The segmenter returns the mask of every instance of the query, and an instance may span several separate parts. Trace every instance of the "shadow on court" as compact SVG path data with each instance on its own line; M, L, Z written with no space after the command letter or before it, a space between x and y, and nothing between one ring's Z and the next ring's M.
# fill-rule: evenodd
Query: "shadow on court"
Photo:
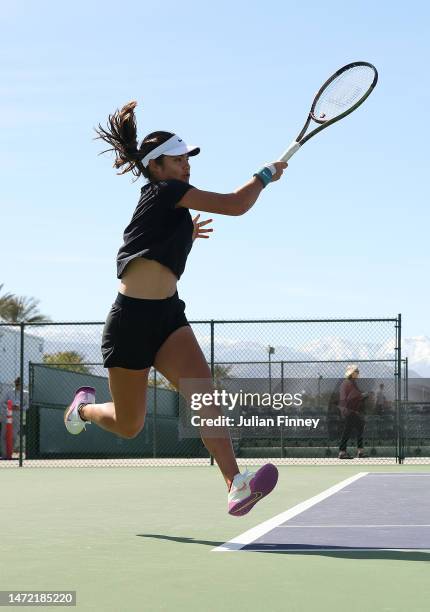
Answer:
M222 545L225 542L219 541L212 541L193 539L195 538L169 536L158 534L137 534L138 537L142 537L147 538L163 540L181 543L188 544L196 544L210 546L214 547Z
M284 550L264 549L262 544L257 548L253 548L251 544L249 548L245 547L237 552L247 552L289 555L323 556L331 558L352 559L384 560L411 561L430 562L430 552L391 550L358 550L354 549L350 551L343 549L338 551L334 550L330 551L322 550L317 547L313 550L309 547L309 550ZM194 544L215 547L227 544L222 541L201 540L187 537L171 536L159 534L137 534L138 537L148 538L187 544Z
M332 558L349 559L385 560L406 561L419 561L430 562L430 552L391 550L393 551L375 549L374 551L366 550L361 551L357 550L323 551L319 550L297 551L291 550L287 551L267 550L260 549L256 550L250 549L244 549L248 552L254 552L274 554L290 555L323 556Z

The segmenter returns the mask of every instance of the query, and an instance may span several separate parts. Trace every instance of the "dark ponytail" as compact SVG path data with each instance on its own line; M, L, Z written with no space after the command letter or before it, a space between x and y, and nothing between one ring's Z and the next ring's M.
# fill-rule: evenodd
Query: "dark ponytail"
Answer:
M121 175L130 172L137 178L142 175L147 179L151 178L148 168L144 167L141 160L151 151L170 138L175 134L163 131L153 132L145 137L140 146L138 148L136 122L134 110L137 105L137 101L131 101L120 110L116 110L113 115L109 115L107 129L103 128L100 124L95 130L98 135L96 138L101 139L111 145L111 148L104 150L100 154L111 151L115 151L115 160L112 166L118 169L124 167L121 171L116 173ZM155 160L157 164L162 164L163 154Z

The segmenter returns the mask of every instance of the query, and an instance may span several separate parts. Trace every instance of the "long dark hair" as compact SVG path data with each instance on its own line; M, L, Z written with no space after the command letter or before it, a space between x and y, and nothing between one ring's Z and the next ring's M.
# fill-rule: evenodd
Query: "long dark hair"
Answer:
M148 134L138 147L136 121L134 110L137 105L137 101L131 101L108 117L108 122L106 130L99 124L95 131L98 135L95 139L101 139L108 143L111 147L101 152L101 154L111 151L115 151L115 160L112 167L119 169L123 169L117 173L121 175L130 172L136 177L135 180L142 175L147 179L151 178L148 168L145 168L142 163L142 159L152 150L172 137L173 133L162 131L158 131ZM161 155L154 161L161 165L164 155Z

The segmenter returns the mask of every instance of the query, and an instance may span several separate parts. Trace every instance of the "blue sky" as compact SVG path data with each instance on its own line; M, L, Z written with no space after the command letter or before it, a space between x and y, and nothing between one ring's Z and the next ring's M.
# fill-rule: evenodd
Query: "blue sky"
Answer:
M353 60L367 60L378 66L380 78L376 91L357 112L310 141L294 156L282 180L266 189L253 209L242 218L215 216L213 239L196 243L178 288L190 318L382 317L403 313L405 335L430 335L428 267L429 185L428 128L423 118L430 102L428 32L429 10L425 2L307 2L180 2L49 2L2 2L0 112L1 207L0 282L8 292L40 298L40 310L56 321L103 321L117 292L115 260L124 230L136 205L141 184L115 175L109 155L97 156L102 144L93 140L92 128L129 100L136 99L139 137L159 128L176 132L189 143L201 145L201 155L192 160L192 184L204 189L228 193L247 181L263 163L277 158L301 128L314 92L335 69Z

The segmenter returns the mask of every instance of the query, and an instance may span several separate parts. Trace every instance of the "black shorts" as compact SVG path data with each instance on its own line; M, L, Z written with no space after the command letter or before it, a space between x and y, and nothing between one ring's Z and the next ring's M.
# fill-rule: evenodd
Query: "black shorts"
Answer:
M103 364L105 368L114 367L119 367L137 370L148 368L153 365L156 354L167 338L178 328L189 325L185 315L185 304L178 296L177 292L172 296L165 299L141 299L129 297L119 293L109 313L103 330L102 347Z

